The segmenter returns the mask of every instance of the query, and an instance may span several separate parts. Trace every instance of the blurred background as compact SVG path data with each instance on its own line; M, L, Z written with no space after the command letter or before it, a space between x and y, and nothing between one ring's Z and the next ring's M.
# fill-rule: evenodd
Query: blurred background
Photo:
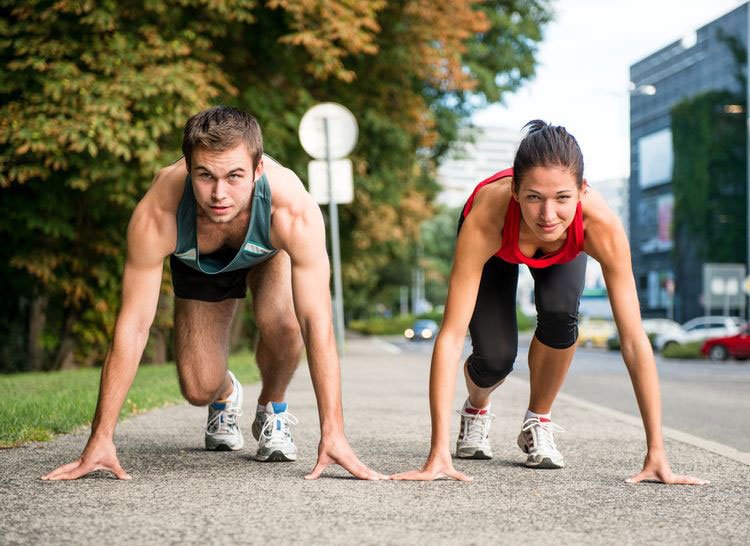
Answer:
M446 295L459 209L479 180L511 165L523 124L535 117L566 126L582 144L588 182L603 193L627 229L633 252L633 266L644 317L684 321L702 315L746 315L747 212L747 4L736 0L633 2L610 0L322 0L40 1L0 2L0 372L60 369L101 365L118 311L128 218L158 169L180 158L181 129L189 116L213 104L228 104L250 111L261 123L267 152L306 179L308 161L296 133L303 112L320 101L336 101L353 111L359 125L359 141L354 153L354 203L340 207L345 316L349 327L367 333L398 333L420 316L439 320ZM172 299L169 272L165 268L162 296L144 362L171 360ZM600 269L591 264L581 313L594 318L612 318ZM249 305L244 305L232 331L233 348L252 346L255 333ZM521 324L533 324L533 286L525 275L518 293Z

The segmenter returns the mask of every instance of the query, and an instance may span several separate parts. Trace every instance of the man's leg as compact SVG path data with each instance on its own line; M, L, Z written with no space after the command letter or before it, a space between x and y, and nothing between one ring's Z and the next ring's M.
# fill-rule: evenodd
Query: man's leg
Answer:
M284 402L287 387L301 359L303 345L301 333L294 309L291 281L291 265L289 256L281 250L273 258L251 269L248 275L248 283L252 294L254 315L259 331L259 341L256 350L256 358L262 379L262 387L257 403L264 405L270 402Z
M218 302L210 302L176 298L174 318L175 346L175 354L182 393L192 405L206 405L230 395L232 391L232 381L227 372L227 362L230 326L237 307L237 300L231 299Z
M262 384L256 416L253 426L253 435L260 441L256 458L262 461L283 461L296 460L296 447L293 442L289 425L296 422L295 418L287 412L286 390L299 363L303 348L302 334L294 310L291 280L291 263L288 254L280 250L274 257L250 270L248 280L253 299L254 316L259 330L259 341L256 350L256 360L261 374Z
M175 352L180 383L183 395L192 405L209 405L208 420L205 437L206 448L212 450L237 450L243 448L244 442L237 419L241 415L242 389L239 383L227 369L228 343L231 322L238 303L234 298L215 303L188 299L175 298Z

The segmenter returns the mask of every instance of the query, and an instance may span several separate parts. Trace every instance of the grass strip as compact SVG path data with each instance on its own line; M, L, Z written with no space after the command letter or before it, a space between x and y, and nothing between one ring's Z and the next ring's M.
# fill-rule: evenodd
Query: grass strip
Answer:
M56 434L66 433L91 423L96 404L101 370L97 368L51 372L33 372L0 376L0 448L14 447L27 442L49 440ZM183 401L174 363L140 366L120 414L120 419L152 409L178 403ZM252 353L244 352L229 357L229 366L242 384L253 383L259 381L259 374Z

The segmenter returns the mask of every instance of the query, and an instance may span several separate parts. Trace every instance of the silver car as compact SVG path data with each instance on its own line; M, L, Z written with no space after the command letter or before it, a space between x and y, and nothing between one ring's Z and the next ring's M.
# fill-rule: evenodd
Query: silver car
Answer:
M727 316L702 316L690 320L685 323L678 329L659 335L655 339L654 344L656 351L662 351L671 344L682 344L690 342L699 342L712 337L728 336L736 334L739 332L743 323L741 319L737 317Z

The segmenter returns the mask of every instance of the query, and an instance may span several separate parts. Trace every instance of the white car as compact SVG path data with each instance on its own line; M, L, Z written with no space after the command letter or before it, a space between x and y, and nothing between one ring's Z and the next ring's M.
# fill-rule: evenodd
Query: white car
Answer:
M671 344L682 344L690 342L699 342L712 337L730 336L738 333L743 323L741 319L737 317L725 316L702 316L690 320L683 324L680 329L672 331L659 335L655 339L654 346L657 351L661 351Z

